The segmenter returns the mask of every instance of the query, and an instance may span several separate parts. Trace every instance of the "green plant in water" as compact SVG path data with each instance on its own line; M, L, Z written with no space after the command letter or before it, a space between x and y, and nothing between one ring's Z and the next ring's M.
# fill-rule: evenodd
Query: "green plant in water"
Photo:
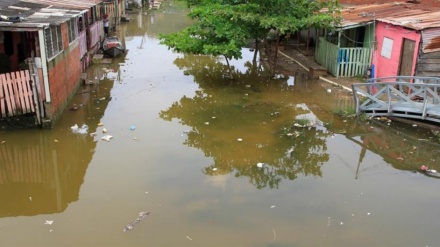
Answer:
M434 138L435 140L439 142L440 142L440 131L435 130L431 130L432 134L433 132Z
M296 124L302 126L309 126L311 122L309 119L303 118L301 119L295 119L294 122L294 127L295 125Z

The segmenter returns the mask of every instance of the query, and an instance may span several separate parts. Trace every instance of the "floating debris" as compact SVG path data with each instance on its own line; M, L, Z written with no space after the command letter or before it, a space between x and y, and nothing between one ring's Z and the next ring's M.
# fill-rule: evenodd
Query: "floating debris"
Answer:
M333 91L331 89L327 89L327 92L330 93Z
M272 209L276 207L277 206L273 205L270 207Z
M144 219L145 219L146 216L150 214L150 212L140 212L138 217L133 221L128 224L124 227L123 232L125 232L133 229L136 225L137 224Z
M46 220L44 224L47 225L52 225L54 221L52 220Z
M206 125L207 125L211 124L208 122L203 123Z
M136 126L134 125L132 125L128 128L132 131L134 131L136 128Z
M106 135L101 138L101 139L107 141L108 142L114 137L110 135Z
M87 134L88 130L89 127L85 124L84 124L80 127L76 124L71 127L72 132L76 134Z
M264 165L264 163L259 162L258 164L257 162L257 167L260 168L262 168Z
M102 131L102 133L107 133L109 131L105 128L103 128Z
M238 138L237 141L242 142L244 140L242 138Z
M187 236L186 237L187 239L191 241L193 240L191 237Z
M7 141L2 141L1 144L5 144L6 142Z
M213 171L217 171L218 169L214 167L215 168L212 168Z

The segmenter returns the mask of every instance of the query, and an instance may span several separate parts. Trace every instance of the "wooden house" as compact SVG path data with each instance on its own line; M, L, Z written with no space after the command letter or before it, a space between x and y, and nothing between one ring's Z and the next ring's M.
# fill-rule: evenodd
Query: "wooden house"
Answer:
M378 77L404 75L433 75L425 69L432 69L433 56L419 53L420 47L424 53L433 53L437 48L432 50L424 48L429 43L430 47L435 46L435 37L440 36L437 28L440 24L435 18L440 15L439 9L427 9L422 5L412 3L395 2L391 3L377 4L345 7L341 12L342 21L333 32L328 31L319 38L314 58L322 65L328 68L329 72L336 77L346 77L371 76ZM423 67L422 63L431 63Z
M99 48L103 35L102 21L103 9L102 0L1 0L0 6L0 122L8 118L27 116L35 119L35 125L50 127L58 117L80 84L81 74L85 69L90 61L90 56ZM18 124L22 121L14 121Z

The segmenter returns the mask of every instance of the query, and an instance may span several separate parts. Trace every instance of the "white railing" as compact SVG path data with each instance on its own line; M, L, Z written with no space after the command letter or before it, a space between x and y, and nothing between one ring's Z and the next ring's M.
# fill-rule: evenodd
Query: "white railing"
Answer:
M431 121L440 123L440 78L432 77L416 77L403 76L399 77L392 77L371 79L368 83L356 83L352 85L354 95L356 112L358 114L364 113L370 116L390 116L397 117L412 118Z

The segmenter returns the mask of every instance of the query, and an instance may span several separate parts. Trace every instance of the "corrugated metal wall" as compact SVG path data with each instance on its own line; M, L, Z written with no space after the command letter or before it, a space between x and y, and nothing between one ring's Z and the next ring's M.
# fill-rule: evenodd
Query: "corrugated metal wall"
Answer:
M420 46L419 54L416 69L416 76L427 76L440 77L440 28L429 28L431 29L426 29L422 31L422 43Z

